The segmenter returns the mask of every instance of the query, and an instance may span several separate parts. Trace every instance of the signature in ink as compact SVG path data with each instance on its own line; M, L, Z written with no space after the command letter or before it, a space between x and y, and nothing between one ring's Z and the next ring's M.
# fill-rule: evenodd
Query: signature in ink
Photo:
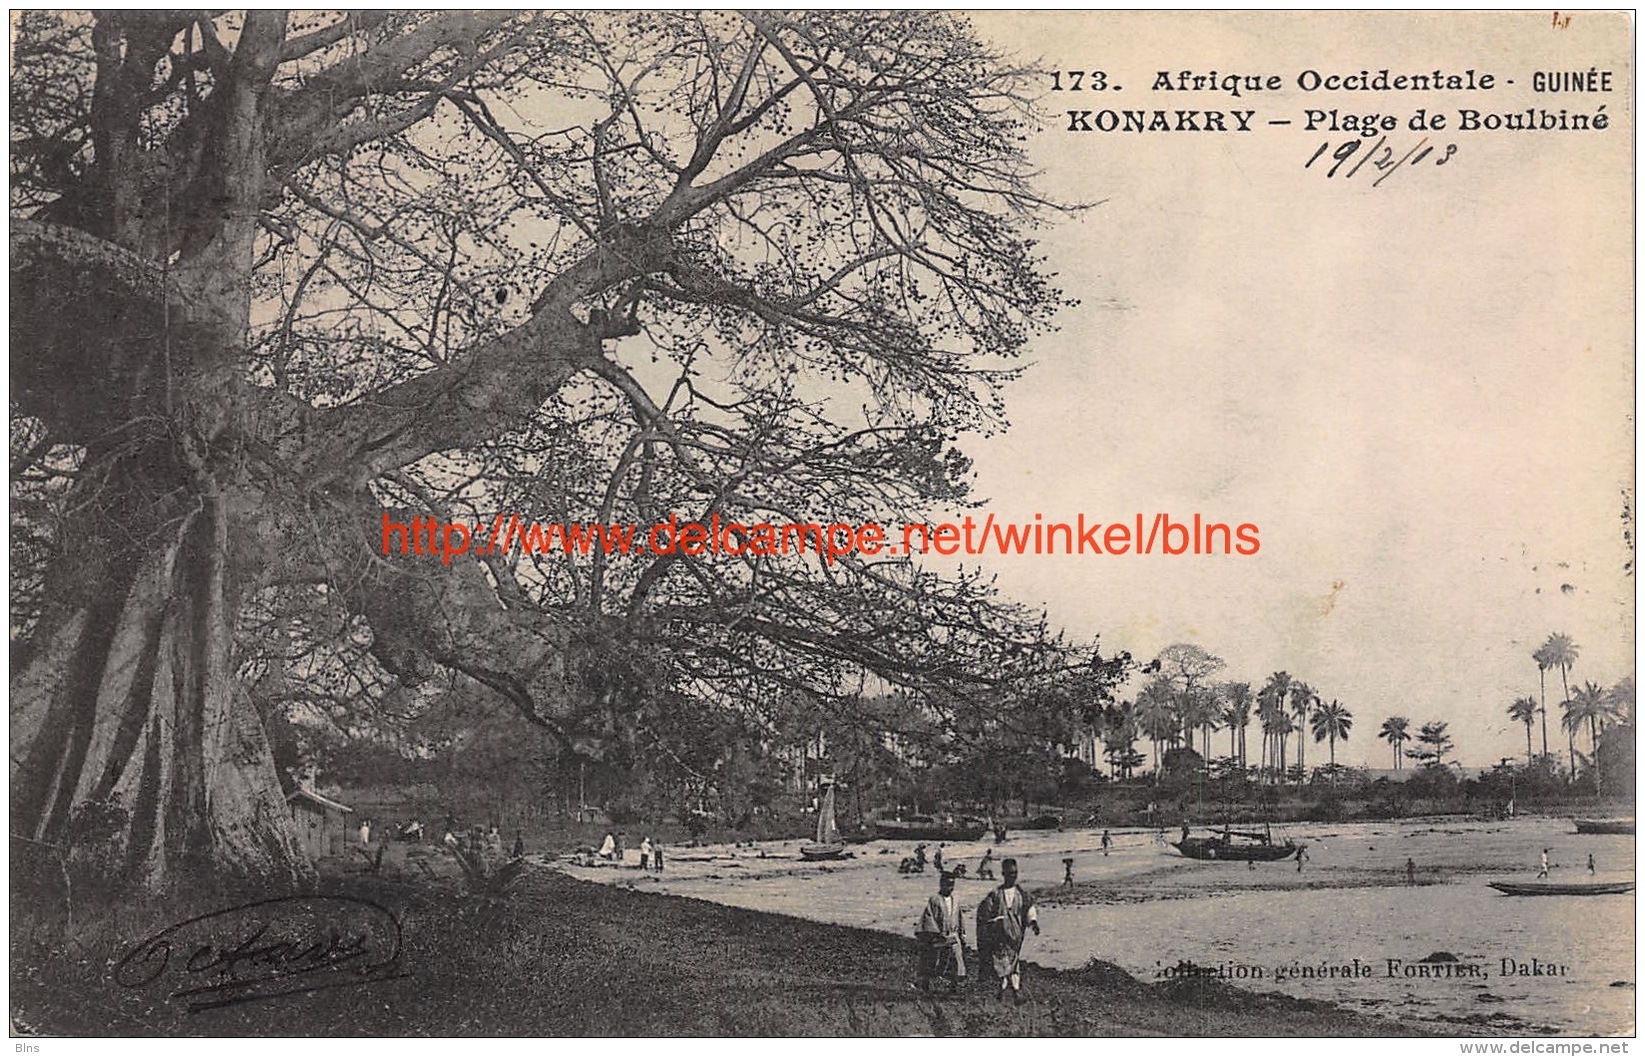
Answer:
M131 989L164 987L169 998L186 1001L190 1013L237 1004L342 987L360 986L409 976L401 960L401 927L393 913L372 901L348 896L298 896L267 899L221 909L168 926L131 947L114 967L115 981Z

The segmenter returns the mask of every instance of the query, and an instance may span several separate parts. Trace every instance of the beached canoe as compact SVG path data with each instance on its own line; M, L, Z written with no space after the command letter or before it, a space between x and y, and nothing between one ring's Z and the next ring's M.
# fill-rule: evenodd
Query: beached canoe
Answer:
M1578 834L1622 834L1631 835L1635 833L1635 824L1633 820L1603 820L1573 819Z
M1301 846L1289 841L1277 844L1251 840L1239 841L1220 835L1208 838L1190 837L1172 844L1185 857L1198 860L1215 861L1240 861L1269 862L1283 860L1299 853Z
M916 816L906 820L880 820L873 823L877 838L885 840L951 841L958 842L980 840L988 828L983 820L972 818L961 818L950 821L940 820L927 816Z
M1056 830L1062 827L1062 816L1047 813L1041 815L999 819L1000 824L1005 826L1008 831Z
M1624 894L1633 890L1635 882L1555 883L1538 881L1521 883L1505 882L1491 882L1488 886L1510 896L1539 896Z

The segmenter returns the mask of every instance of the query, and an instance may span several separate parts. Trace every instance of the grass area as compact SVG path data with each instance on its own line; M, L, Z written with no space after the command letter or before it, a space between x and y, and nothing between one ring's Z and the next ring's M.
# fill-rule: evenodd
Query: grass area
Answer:
M916 950L912 938L814 923L681 898L581 882L538 868L504 900L480 900L445 882L402 883L358 875L339 882L328 891L372 900L392 910L403 928L402 978L191 1012L163 986L122 987L112 966L143 936L191 915L175 905L106 905L77 911L71 925L61 913L13 903L11 1004L15 1032L82 1035L517 1036L834 1036L993 1035L1151 1036L1281 1035L1294 1037L1409 1034L1408 1028L1297 999L1248 993L1201 979L1145 985L1104 962L1073 973L1030 969L1026 985L1034 1001L1018 1007L999 1003L980 985L953 997L929 998L911 989ZM222 892L194 913L234 902Z

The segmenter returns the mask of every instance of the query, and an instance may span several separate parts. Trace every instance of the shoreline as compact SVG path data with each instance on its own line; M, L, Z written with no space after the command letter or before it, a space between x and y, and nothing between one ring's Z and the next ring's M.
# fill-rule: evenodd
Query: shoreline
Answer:
M1413 824L1322 824L1292 829L1311 851L1301 873L1292 861L1251 865L1187 859L1144 834L1119 832L1111 854L1104 854L1091 834L1043 832L1015 839L1006 847L1019 861L1024 885L1040 903L1047 932L1029 943L1027 960L1074 972L1096 955L1140 979L1155 981L1180 959L1213 966L1225 960L1267 968L1338 955L1413 963L1452 956L1490 971L1443 991L1418 991L1417 1007L1400 1010L1432 1023L1430 1030L1490 1030L1536 1036L1625 1031L1633 1019L1616 1008L1617 991L1587 992L1596 1007L1585 1014L1549 988L1498 976L1498 955L1559 957L1573 965L1607 965L1582 974L1584 988L1632 987L1633 969L1620 967L1611 948L1595 963L1568 937L1593 930L1502 929L1530 910L1542 921L1552 906L1506 899L1486 886L1492 880L1528 880L1536 874L1536 850L1554 845L1553 868L1561 876L1579 873L1590 849L1598 850L1600 879L1632 880L1632 838L1565 835L1557 822L1466 822L1426 818ZM794 841L678 851L664 875L606 864L590 867L562 864L572 876L636 891L666 893L815 921L869 928L897 936L909 935L924 899L935 886L935 873L904 875L897 868L908 841L831 863L804 863ZM1238 989L1265 989L1376 1017L1400 1006L1402 990L1378 969L1374 981L1228 979ZM1612 921L1631 896L1576 905L1584 920ZM956 889L967 907L981 897L987 883L968 876ZM952 862L975 861L980 845L949 845ZM1285 909L1288 905L1326 916L1316 929ZM1074 859L1075 885L1060 884L1069 857ZM1369 913L1377 923L1369 930L1355 928L1356 916ZM1415 860L1415 884L1406 881L1407 858ZM1241 919L1257 931L1239 931Z
M1451 960L1496 967L1492 955L1562 957L1542 942L1498 947L1491 924L1543 909L1484 892L1482 871L1523 870L1527 843L1515 826L1475 825L1478 840L1459 841L1441 826L1317 828L1304 874L1283 863L1248 868L1183 859L1129 834L1106 856L1087 837L1076 855L1077 887L1060 887L1068 834L1047 833L1009 845L1041 905L1045 932L1025 950L1030 1004L1004 1008L977 986L953 999L916 994L914 922L936 880L897 872L900 847L838 863L803 863L797 845L679 849L663 874L607 864L587 869L531 854L527 873L505 898L472 893L452 857L436 846L397 845L378 871L333 875L321 891L387 907L403 929L405 979L306 995L300 1003L257 1002L191 1016L157 989L117 987L107 968L143 936L235 904L240 893L194 894L179 906L153 900L90 905L78 892L68 921L61 901L12 893L13 1018L24 1034L441 1036L458 1035L804 1036L1031 1035L1382 1037L1566 1036L1623 1031L1617 1010L1581 1017L1549 1015L1545 988L1506 979L1462 992L1465 1002L1410 1001L1383 986L1177 974L1180 965L1275 968L1396 958L1415 964ZM1403 887L1389 884L1387 865L1414 853L1424 872L1426 919L1401 906ZM1567 838L1555 860L1598 846L1602 868L1631 861L1632 838ZM1585 920L1607 921L1621 902L1578 906ZM991 882L968 877L958 890L971 907ZM1374 906L1375 938L1355 923L1354 906ZM1632 988L1632 972L1617 970L1600 983ZM1574 920L1566 932L1590 943L1593 930ZM951 846L955 862L973 858L981 848ZM1472 915L1478 928L1450 928Z
M910 937L717 904L705 900L578 880L550 868L535 868L506 901L461 899L451 886L409 885L351 877L332 888L390 906L404 926L406 976L359 989L324 990L290 1001L245 1003L195 1015L159 991L118 987L106 976L106 953L42 945L40 928L12 933L12 1006L15 1033L48 1035L407 1036L451 1035L636 1036L1246 1036L1337 1037L1444 1036L1459 1025L1383 1020L1319 1001L1251 991L1201 976L1146 983L1098 959L1075 971L1026 966L1024 1006L998 1002L979 983L953 996L929 997L912 989L917 943ZM126 946L163 912L153 906L122 921L112 947ZM1488 1024L1464 1025L1468 1034L1492 1032Z

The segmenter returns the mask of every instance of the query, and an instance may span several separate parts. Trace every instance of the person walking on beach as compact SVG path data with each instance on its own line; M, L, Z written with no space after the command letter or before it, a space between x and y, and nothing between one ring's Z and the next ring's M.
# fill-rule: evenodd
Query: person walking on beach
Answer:
M1305 848L1299 848L1297 852L1296 859L1297 865L1296 872L1301 873L1303 868L1303 864L1307 856Z
M1104 856L1108 855L1113 844L1112 838L1109 829L1104 829L1101 840L1101 846Z
M1073 887L1074 883L1073 872L1074 859L1071 857L1065 857L1062 861L1065 867L1065 876L1064 883L1065 887Z
M1545 848L1541 851L1540 862L1540 867L1537 879L1547 879L1549 875L1550 864L1549 863L1549 849Z
M937 979L947 978L950 991L967 980L963 920L963 910L954 894L955 880L951 873L942 873L939 877L938 893L930 897L922 913L917 931L920 942L919 989L928 992L934 989Z
M1015 858L1004 858L1001 863L1001 884L987 895L977 907L977 943L982 966L1000 981L1000 998L1009 988L1017 1004L1027 1001L1021 989L1021 953L1027 930L1032 929L1036 935L1041 933L1033 898L1017 886L1018 868Z
M940 874L944 871L944 864L943 845L939 843L934 852L932 858L932 864L934 869Z
M1410 886L1416 884L1415 879L1416 867L1413 858L1407 858L1406 869L1407 882Z
M1596 873L1596 868L1594 856L1590 853L1587 860L1587 868L1590 876L1594 876Z
M995 880L995 874L993 868L993 848L990 846L985 849L985 853L978 865L977 878L986 880Z
M652 848L653 863L655 871L662 872L664 868L664 856L663 847L660 842L654 842Z
M649 871L650 869L652 850L653 846L649 836L645 836L640 845L640 864L642 871Z

